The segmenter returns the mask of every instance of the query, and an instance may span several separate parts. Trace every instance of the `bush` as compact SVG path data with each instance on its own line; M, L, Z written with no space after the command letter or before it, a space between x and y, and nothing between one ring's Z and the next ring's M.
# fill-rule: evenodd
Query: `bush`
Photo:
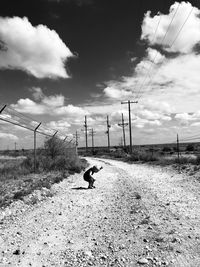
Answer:
M189 152L194 151L194 146L192 144L188 144L186 148L186 151L191 151Z
M128 161L140 161L147 162L158 161L158 157L155 155L151 153L143 151L136 151L134 152L132 153L134 154L129 155L127 158Z
M196 164L199 165L200 165L200 155L197 155L196 160Z
M60 139L56 137L51 137L53 138L50 138L46 140L44 145L45 153L48 157L51 157L51 159L57 158L56 157L61 155L65 155L66 146L64 142Z
M171 152L171 148L166 146L164 147L163 147L162 151L165 152Z

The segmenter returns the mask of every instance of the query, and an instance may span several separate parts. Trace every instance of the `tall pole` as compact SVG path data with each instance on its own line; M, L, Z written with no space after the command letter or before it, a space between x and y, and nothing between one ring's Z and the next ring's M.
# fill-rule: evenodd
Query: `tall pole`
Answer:
M110 152L110 135L109 130L111 126L109 123L109 117L107 114L107 128L108 142L108 149Z
M88 128L87 123L87 116L85 116L85 121L84 125L85 129L85 133L86 147L86 153L88 149L88 140L87 133L88 129L86 128Z
M17 143L15 141L15 157L16 155L16 149Z
M92 132L89 132L89 134L92 138L92 151L94 155L94 136L96 133L93 128L89 130Z
M180 170L180 154L179 141L179 137L177 133L177 152L178 158L179 172Z
M94 131L92 127L92 150L94 153Z
M0 111L0 115L6 107L6 105L4 105L4 106Z
M131 121L131 103L138 103L138 101L131 101L129 100L125 102L121 102L121 104L128 104L129 119L129 129L130 143L130 154L132 154L132 136Z
M56 137L55 136L58 132L57 130L53 135L52 137Z
M123 112L122 115L122 123L118 123L118 126L122 127L123 135L123 141L124 147L126 147L126 143L125 132L125 127L129 124L124 122Z
M78 148L78 139L79 137L78 132L77 130L75 135L76 139L76 145Z
M41 124L40 122L38 125L34 130L34 174L36 171L36 134L37 130Z
M74 142L76 153L77 155L78 153L78 148L77 150L78 146L78 142L79 136L77 129L74 135L73 133L73 135L75 138L75 142Z
M128 102L129 119L129 126L130 140L130 153L132 153L132 136L131 121L131 112L130 103L130 99Z
M68 137L68 134L63 140L64 143Z

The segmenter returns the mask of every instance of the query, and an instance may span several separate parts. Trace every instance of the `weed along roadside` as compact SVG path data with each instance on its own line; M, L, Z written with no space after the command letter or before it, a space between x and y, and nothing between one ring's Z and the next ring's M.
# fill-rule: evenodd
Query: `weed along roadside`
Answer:
M52 137L54 138L47 139L44 144L44 149L38 149L37 154L36 173L34 173L34 163L33 156L30 152L27 157L18 157L14 158L10 157L0 159L0 207L4 207L17 200L23 200L24 197L32 193L36 190L43 189L43 193L48 195L48 191L54 183L58 183L64 179L68 178L72 174L79 173L86 168L87 164L86 160L80 159L76 153L75 149L68 148L63 141L56 137Z

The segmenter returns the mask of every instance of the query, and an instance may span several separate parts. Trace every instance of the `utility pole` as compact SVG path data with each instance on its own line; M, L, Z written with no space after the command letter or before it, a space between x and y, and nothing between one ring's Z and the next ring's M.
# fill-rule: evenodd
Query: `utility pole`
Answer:
M110 152L110 135L109 130L111 126L109 123L109 117L107 114L107 129L106 133L108 136L108 149Z
M95 132L93 128L92 127L90 134L92 137L92 151L94 154L94 136L96 132Z
M76 145L78 148L78 140L80 136L79 135L77 130L75 135L76 141Z
M16 151L17 143L16 142L14 143L15 147L15 157L16 155Z
M178 159L179 169L179 173L180 171L180 154L179 141L179 137L177 133L177 151Z
M77 130L76 131L75 135L74 133L73 135L75 139L75 144L78 148L78 140L80 137L80 136Z
M131 123L131 103L138 103L138 101L133 101L127 100L129 101L121 102L121 104L128 104L129 118L129 129L130 143L130 154L132 154L132 138Z
M38 128L40 127L41 123L41 121L34 130L34 174L36 171L36 133Z
M122 127L123 135L123 142L125 148L126 146L125 132L125 127L129 124L127 123L124 122L123 112L122 114L122 123L118 123L118 126Z
M88 129L87 122L87 116L85 116L85 121L84 125L85 129L85 134L86 148L86 153L88 149L88 138L87 133Z

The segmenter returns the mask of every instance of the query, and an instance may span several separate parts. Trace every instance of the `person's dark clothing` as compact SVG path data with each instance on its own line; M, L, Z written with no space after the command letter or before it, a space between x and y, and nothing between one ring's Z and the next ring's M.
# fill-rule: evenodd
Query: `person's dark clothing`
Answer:
M95 180L92 176L93 174L98 172L98 171L102 169L102 166L99 170L96 166L93 166L93 167L89 169L85 172L83 176L84 180L88 182L89 184L88 188L90 188L88 189L94 188L94 184Z

